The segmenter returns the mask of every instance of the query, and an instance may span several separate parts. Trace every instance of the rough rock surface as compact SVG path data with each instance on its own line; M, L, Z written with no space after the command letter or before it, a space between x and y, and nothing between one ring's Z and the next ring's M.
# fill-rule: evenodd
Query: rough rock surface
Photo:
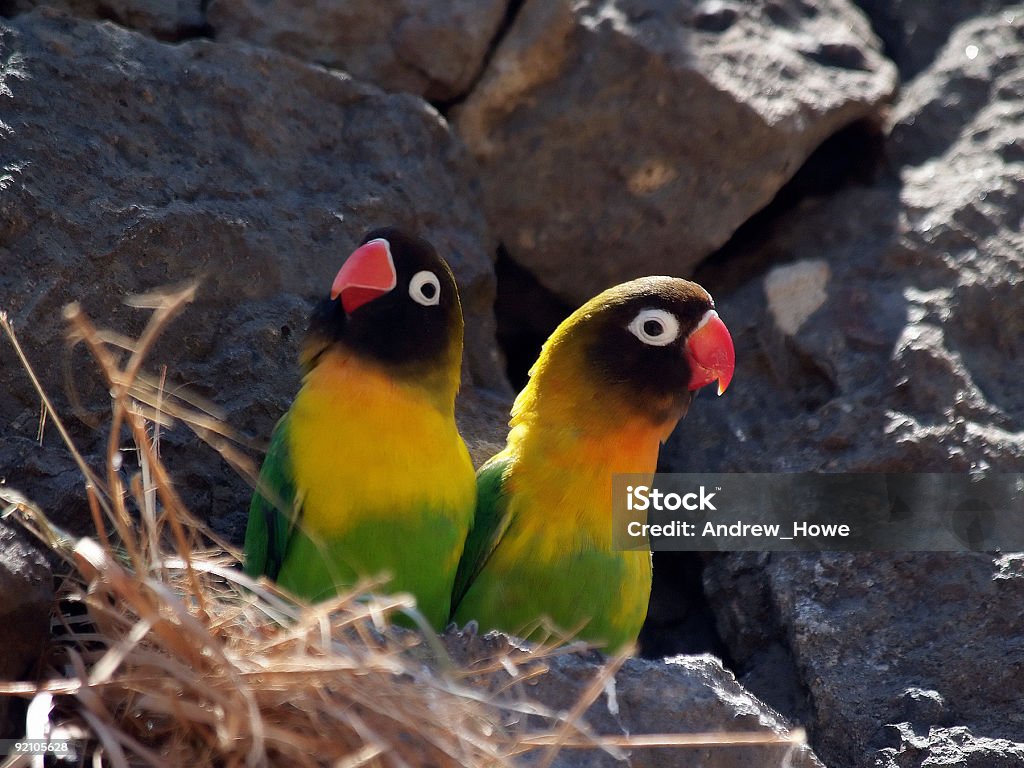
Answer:
M27 541L26 535L6 521L0 521L0 636L0 649L0 680L15 680L28 671L29 666L37 659L49 633L49 615L53 597L52 578L49 565L38 549Z
M481 165L490 219L512 258L532 272L546 288L577 303L622 280L646 274L685 274L728 239L749 216L769 202L818 144L847 123L875 116L895 85L895 68L882 58L865 17L844 1L751 3L594 0L587 2L527 0L477 86L455 114L457 127Z
M935 2L931 0L856 0L856 4L868 15L876 32L885 44L885 52L897 64L904 79L909 80L927 67L946 43L952 30L965 20L990 14L997 10L1014 4L1013 0L963 0L959 2Z
M1024 11L1018 6L961 25L928 69L906 88L892 113L892 132L885 144L891 170L874 183L807 200L760 231L760 237L698 270L697 279L711 287L737 343L738 370L725 397L700 397L663 454L664 468L679 471L1020 471L1024 454L1024 392L1018 382L1024 351L1024 242L1019 225L1024 218L1024 80ZM812 741L828 765L1001 765L1018 760L1010 741L1024 741L1021 692L1024 688L1024 622L1020 560L948 555L831 555L782 557L747 553L717 557L704 575L709 600L739 677L751 690L812 728Z
M131 335L148 314L121 304L127 295L201 277L199 297L151 354L152 370L214 402L244 435L264 440L297 386L296 350L311 304L367 226L395 221L424 231L450 259L462 286L470 335L460 423L478 462L502 445L507 411L493 340L493 239L482 206L506 246L513 288L499 299L506 337L542 335L580 300L612 282L655 270L685 274L745 222L749 225L695 275L712 290L737 342L739 368L726 397L703 393L662 455L665 470L1020 471L1024 457L1024 312L1024 7L990 0L860 2L908 81L883 125L887 171L872 179L868 153L850 152L797 207L781 208L792 186L752 226L749 220L824 140L879 124L896 76L864 19L847 0L611 0L450 3L403 0L352 5L272 2L209 3L217 38L172 46L156 42L207 34L202 3L141 0L0 0L0 67L0 301L91 462L100 463L108 399L82 349L65 353L61 307L76 299L101 322ZM773 555L752 553L685 561L652 610L659 648L673 654L673 624L713 614L718 632L702 646L719 650L744 687L708 657L629 662L587 714L594 729L607 734L784 727L748 690L806 727L831 768L1021 765L1024 736L1024 555ZM39 402L5 342L0 344L0 479L29 493L62 523L87 527L79 472L49 426L38 446ZM163 432L163 454L190 506L238 539L244 524L247 486L182 428ZM36 624L51 599L46 568L0 530L0 596L29 599ZM557 708L573 704L602 663L594 656L565 655L527 692ZM778 765L763 750L635 751L631 765ZM415 95L392 95L316 65L345 68L382 86L457 104L454 117L484 175L443 118ZM457 638L453 650L476 658L502 648L500 638ZM564 751L558 765L616 765L615 756ZM19 618L15 637L0 631L0 650L26 638ZM71 415L68 380L82 402L81 422ZM857 185L828 178L849 171Z
M1024 763L1024 745L1005 740L974 737L968 728L932 729L923 734L916 734L906 723L892 729L900 739L900 746L881 750L876 757L874 768L917 768L921 766L943 765L961 768L1016 768Z
M471 163L445 122L429 105L410 95L393 95L275 52L206 41L169 46L108 23L97 24L36 12L0 25L0 76L4 145L0 197L0 296L47 388L68 413L66 369L82 402L81 416L98 430L70 418L86 454L101 447L108 399L84 350L65 352L62 306L75 299L100 323L134 336L149 313L121 305L124 296L199 279L198 297L149 356L156 372L165 363L170 386L182 385L219 406L234 430L264 441L298 386L297 349L313 301L325 293L336 270L366 228L392 222L419 230L448 258L459 280L467 322L467 385L502 386L493 339L494 244L476 204ZM0 416L5 438L0 445L0 471L58 517L81 514L82 495L75 485L73 470L54 431L47 431L42 450L34 446L40 404L6 343L0 347ZM194 511L239 534L249 490L220 459L194 447L196 440L182 427L163 433L164 454ZM473 413L481 419L505 418L483 398Z
M611 736L651 734L697 734L713 732L773 732L780 735L788 733L787 724L777 713L744 690L713 656L680 656L659 661L628 659L582 716L592 733ZM561 768L600 768L629 765L633 768L730 768L781 765L790 749L787 745L641 749L615 754L592 750L562 750L553 764ZM556 654L542 661L546 671L509 690L508 673L493 673L487 683L491 691L539 702L554 712L569 712L582 698L609 660L597 652ZM459 633L445 635L445 644L453 659L464 665L515 654L516 646L505 636L494 632L482 636ZM822 765L808 747L792 750L787 764L797 768L812 768Z
M27 11L40 6L59 9L79 18L113 21L120 25L141 31L163 40L178 40L194 36L203 32L206 24L202 0L11 0L6 3L0 1L0 12L10 15Z
M462 0L440 3L429 0L358 0L340 3L329 0L213 0L207 9L208 19L218 39L241 39L279 49L302 59L345 71L388 90L412 92L431 100L448 101L464 94L480 72L489 47L505 15L508 0Z
M914 765L909 754L940 755L956 742L965 751L1007 751L1006 742L1024 742L1024 711L1021 707L1024 672L1024 556L993 557L985 554L915 553L898 554L834 553L795 555L725 555L711 562L706 576L710 597L740 668L754 667L781 627L813 706L812 741L828 766ZM761 589L736 588L740 584L761 583ZM964 738L964 727L975 735Z
M699 398L666 451L665 466L680 471L808 471L817 469L863 471L1019 470L1024 456L1024 394L1018 375L1024 348L1024 239L1018 226L1024 215L1024 41L1024 10L1009 24L1004 13L967 23L956 32L934 66L909 87L894 110L888 149L896 168L871 187L851 187L827 198L809 200L771 226L763 244L699 272L697 278L712 289L737 344L737 372L726 396ZM807 315L786 295L787 291L828 297ZM979 50L973 61L963 58L968 45Z
M43 555L29 540L28 534L5 520L0 520L0 681L22 680L29 675L47 642L50 629L50 614L54 598L52 577L50 567ZM8 717L13 717L12 702L8 697L0 696L0 733L6 734ZM0 486L0 511L6 506L5 489ZM0 484L4 480L0 471Z

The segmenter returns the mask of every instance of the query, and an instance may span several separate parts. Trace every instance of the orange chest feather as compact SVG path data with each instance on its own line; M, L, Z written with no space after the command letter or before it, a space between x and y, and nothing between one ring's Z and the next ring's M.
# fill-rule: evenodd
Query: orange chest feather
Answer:
M633 426L625 425L613 433L588 438L569 432L542 434L534 436L512 435L509 448L515 459L506 480L506 489L518 531L509 533L514 537L521 536L523 547L540 545L541 550L533 555L543 560L553 560L572 550L598 549L608 551L612 545L612 478L616 473L653 474L656 468L661 430L647 425ZM509 543L514 550L515 541Z

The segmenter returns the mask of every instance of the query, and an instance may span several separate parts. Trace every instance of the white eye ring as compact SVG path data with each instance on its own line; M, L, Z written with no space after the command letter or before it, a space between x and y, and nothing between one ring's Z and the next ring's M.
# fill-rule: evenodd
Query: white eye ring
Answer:
M672 314L660 309L644 309L628 324L628 330L645 344L656 346L666 346L679 338L680 330L679 320Z
M441 290L439 278L432 272L428 270L421 270L412 277L409 286L409 293L412 299L423 306L430 306L439 304ZM432 287L432 291L428 286Z

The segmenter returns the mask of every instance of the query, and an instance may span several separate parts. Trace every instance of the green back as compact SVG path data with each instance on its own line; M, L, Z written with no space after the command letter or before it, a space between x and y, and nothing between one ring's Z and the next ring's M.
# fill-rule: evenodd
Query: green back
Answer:
M276 426L260 473L259 486L252 499L244 547L244 572L254 578L265 574L284 588L309 600L322 600L335 594L339 588L354 585L361 576L389 572L392 578L383 591L410 592L416 596L419 610L439 632L449 621L453 565L444 570L426 565L452 563L452 553L460 550L466 515L451 515L450 511L424 506L397 520L371 517L355 525L342 539L327 541L311 538L302 525L301 498L297 498L289 442L289 413Z
M281 568L291 535L298 521L300 513L295 504L295 491L290 453L288 447L289 415L285 414L275 427L269 448L260 472L259 487L252 497L244 545L244 572L253 577L264 575L276 580Z
M498 455L483 465L477 473L477 507L456 574L451 604L453 614L472 583L482 569L509 525L508 498L504 491L504 474L512 457Z
M497 629L535 640L542 640L546 633L537 626L544 616L563 630L579 630L578 638L603 645L610 652L635 642L646 615L651 583L650 552L623 552L594 548L582 539L552 560L541 560L528 553L517 561L502 557L500 566L492 557L502 540L517 523L507 478L511 457L500 455L478 471L478 503L475 517L456 576L452 600L451 619L461 626L474 619L482 632Z

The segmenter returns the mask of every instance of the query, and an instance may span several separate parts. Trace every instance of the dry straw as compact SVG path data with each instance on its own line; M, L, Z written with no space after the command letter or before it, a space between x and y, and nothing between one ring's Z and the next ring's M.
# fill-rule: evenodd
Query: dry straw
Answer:
M556 641L534 649L504 650L499 656L462 669L447 659L435 635L394 629L389 619L397 612L417 616L409 596L370 597L375 584L365 584L333 600L313 606L294 599L264 581L254 582L237 569L238 551L212 533L185 508L159 455L159 431L179 422L187 425L255 484L254 467L211 405L164 390L163 380L145 374L142 364L162 330L193 298L195 288L139 298L133 304L153 310L150 321L137 341L97 329L76 304L65 310L72 344L84 344L98 363L112 396L112 414L103 473L94 472L77 450L2 313L0 323L42 399L45 411L82 471L95 537L75 539L54 528L40 510L11 490L1 490L8 509L70 566L53 619L54 636L41 682L0 684L0 694L30 699L24 736L74 739L85 766L388 766L512 766L523 753L536 753L532 765L550 766L561 748L590 748L617 753L621 748L801 742L802 734L787 738L770 733L607 737L590 734L582 718L624 660L618 657L601 670L571 713L553 713L523 697L523 682L545 671L545 660L566 649ZM133 445L138 467L128 472L122 459L126 437ZM28 765L31 758L14 756L4 766Z

